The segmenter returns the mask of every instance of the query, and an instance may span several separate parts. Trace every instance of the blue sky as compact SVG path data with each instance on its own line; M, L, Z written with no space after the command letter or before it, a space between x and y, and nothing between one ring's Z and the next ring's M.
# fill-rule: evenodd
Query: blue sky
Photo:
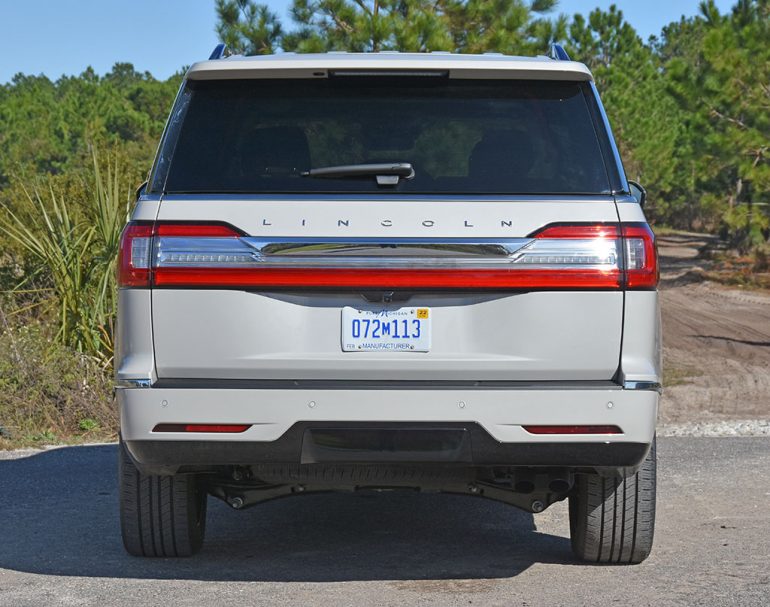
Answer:
M37 74L43 73L52 78L65 74L80 74L89 64L100 74L107 72L114 63L120 61L133 63L138 70L147 70L160 79L167 77L182 67L209 55L216 43L214 0L0 0L0 83L8 82L16 73ZM643 37L658 33L663 25L684 15L697 13L698 0L614 0ZM597 6L607 9L613 0L561 0L557 12L567 13L588 12ZM267 4L288 21L289 0L267 0ZM716 0L723 13L732 6L734 0Z

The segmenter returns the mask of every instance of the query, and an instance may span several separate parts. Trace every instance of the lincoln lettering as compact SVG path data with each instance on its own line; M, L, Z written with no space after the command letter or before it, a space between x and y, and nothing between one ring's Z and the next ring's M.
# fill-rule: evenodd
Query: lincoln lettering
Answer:
M349 219L335 219L337 229L344 229L354 227L356 222ZM438 226L437 221L430 219L417 220L417 225L427 228L433 228ZM381 227L399 227L399 223L391 219L382 219L377 222ZM509 219L502 219L495 222L502 228L513 228L513 221ZM462 227L470 228L477 227L476 223L469 219L464 219L458 224ZM299 220L299 227L309 227L311 223L309 219L304 218ZM274 225L271 218L262 218L261 225L273 227ZM400 222L401 227L406 227L406 222ZM298 225L292 222L292 226ZM279 222L279 226L283 222Z

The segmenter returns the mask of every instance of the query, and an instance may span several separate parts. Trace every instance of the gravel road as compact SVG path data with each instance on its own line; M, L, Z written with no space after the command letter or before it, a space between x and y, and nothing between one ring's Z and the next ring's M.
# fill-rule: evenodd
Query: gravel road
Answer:
M678 437L659 439L659 509L655 548L648 562L630 567L582 565L570 557L566 504L561 503L534 517L502 504L469 497L404 493L310 495L272 502L244 512L233 512L212 498L206 547L196 558L181 561L136 559L123 554L118 531L114 445L68 447L39 452L5 452L0 460L0 605L11 607L50 605L325 605L484 605L527 606L550 605L704 605L767 606L770 596L770 438L708 438Z

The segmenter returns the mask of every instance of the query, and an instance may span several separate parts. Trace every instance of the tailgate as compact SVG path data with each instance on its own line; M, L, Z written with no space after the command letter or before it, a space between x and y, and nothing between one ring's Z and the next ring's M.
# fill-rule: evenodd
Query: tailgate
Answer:
M477 273L461 274L474 246L483 253L468 266L486 273L485 260L498 253L495 243L509 243L515 258L516 248L531 249L532 235L550 224L617 224L617 213L612 197L464 198L364 199L272 200L264 197L220 198L169 196L160 204L159 223L233 225L252 245L270 243L276 253L286 253L280 244L304 240L313 244L303 260L289 260L305 272L280 287L217 279L221 275L254 275L264 271L258 260L245 269L225 256L211 257L200 239L163 240L185 251L189 275L205 273L209 278L201 283L164 281L161 271L151 293L155 355L158 378L328 380L472 380L526 381L609 380L618 368L622 331L623 291L600 282L558 283L507 278L534 275L550 263L553 269L567 264L566 252L547 250L526 268L507 266L496 274L502 282L476 283ZM344 352L341 344L342 312L344 307L381 312L405 307L431 310L431 341L429 351ZM354 255L360 262L340 259L339 247L324 248L324 243L363 242L368 255L377 248L376 267L369 267L365 256ZM343 285L319 288L311 278L352 263L356 273ZM378 286L378 280L395 266L405 278L418 277L410 282ZM449 283L422 282L421 270L441 266Z

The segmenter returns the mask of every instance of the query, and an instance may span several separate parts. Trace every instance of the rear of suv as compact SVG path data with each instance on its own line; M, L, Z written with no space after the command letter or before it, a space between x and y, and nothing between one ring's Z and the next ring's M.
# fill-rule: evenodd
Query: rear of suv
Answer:
M150 177L122 237L116 370L121 421L120 469L121 527L127 552L144 556L188 556L201 548L209 494L239 510L281 496L319 491L400 488L450 492L499 500L535 513L568 498L572 546L578 558L596 562L637 563L650 554L655 508L655 425L660 383L656 248L642 211L643 191L627 179L588 68L563 58L381 53L220 57L190 67L173 108Z

